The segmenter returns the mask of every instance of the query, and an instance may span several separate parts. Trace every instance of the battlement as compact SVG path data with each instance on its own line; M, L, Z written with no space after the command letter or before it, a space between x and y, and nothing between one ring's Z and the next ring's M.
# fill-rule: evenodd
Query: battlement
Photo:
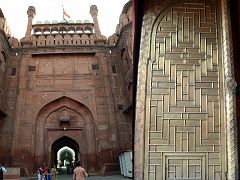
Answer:
M57 34L82 34L86 33L87 34L91 34L93 33L94 25L93 23L89 23L91 22L87 20L86 19L83 23L79 20L75 23L72 21L68 23L64 22L60 22L54 21L51 23L49 21L45 21L42 25L42 23L38 21L36 24L32 25L33 33L35 35L52 34L56 35Z
M82 21L78 19L75 24L74 21L67 21L63 20L59 22L57 21L52 21L52 23L49 21L44 21L44 24L40 21L36 22L36 24L31 24L35 14L35 8L32 6L29 7L28 12L28 24L26 33L25 37L20 40L22 46L44 46L67 45L103 45L108 43L106 37L102 36L98 25L97 12L97 5L91 5L90 12L92 16L94 24L87 20ZM29 14L31 11L31 17Z
M96 45L96 43L95 43L97 39L95 35L96 34L59 34L55 35L49 34L51 35L41 35L37 36L33 35L32 38L32 45L35 46L45 46L62 45ZM105 44L106 43L106 39L105 42L102 44Z
M92 45L96 44L96 40L97 40L95 33L93 32L94 26L94 24L89 22L84 21L83 23L78 21L78 23L54 23L50 24L45 22L44 24L39 23L32 26L33 30L33 35L32 33L31 37L33 44L33 46L43 46L64 45ZM106 44L106 39L101 39L104 40L102 44Z

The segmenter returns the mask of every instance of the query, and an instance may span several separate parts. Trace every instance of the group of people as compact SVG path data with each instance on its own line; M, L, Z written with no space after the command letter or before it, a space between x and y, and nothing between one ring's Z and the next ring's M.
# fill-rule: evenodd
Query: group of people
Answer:
M47 164L44 164L44 165L43 169L41 166L38 170L38 180L57 180L57 176L58 172L55 166L55 165L50 169ZM80 166L80 162L77 162L76 165L75 169L73 171L73 180L85 180L85 177L89 176L88 175L85 169Z
M44 165L43 169L41 166L38 170L38 180L57 180L57 176L58 172L55 166L55 165L50 169L47 164L44 164Z

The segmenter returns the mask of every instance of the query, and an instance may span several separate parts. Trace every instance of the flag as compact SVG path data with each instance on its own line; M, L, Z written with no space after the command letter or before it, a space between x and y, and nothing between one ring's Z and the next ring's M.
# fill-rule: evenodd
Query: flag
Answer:
M62 4L63 12L63 19L66 23L67 21L68 23L67 18L70 19L70 17L66 12Z

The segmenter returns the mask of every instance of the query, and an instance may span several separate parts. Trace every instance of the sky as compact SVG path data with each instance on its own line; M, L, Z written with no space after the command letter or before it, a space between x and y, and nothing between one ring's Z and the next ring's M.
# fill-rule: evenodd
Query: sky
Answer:
M7 21L7 23L10 28L12 36L21 39L25 34L27 26L27 10L29 6L34 6L36 9L36 14L34 18L33 23L34 25L38 20L43 22L47 20L51 21L56 20L60 22L63 18L63 12L62 5L67 13L71 18L69 19L74 21L79 20L90 20L92 23L92 18L89 12L91 5L97 5L98 9L98 17L101 34L107 37L111 35L115 32L116 26L118 24L120 15L123 7L129 0L0 0L0 6Z

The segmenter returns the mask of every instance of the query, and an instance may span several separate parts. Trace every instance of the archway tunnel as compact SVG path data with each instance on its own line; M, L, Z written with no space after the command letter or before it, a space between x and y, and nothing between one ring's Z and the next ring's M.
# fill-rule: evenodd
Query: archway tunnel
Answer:
M59 169L60 173L66 173L70 174L71 173L73 169L74 163L80 160L79 146L77 142L74 140L66 136L64 136L57 140L52 144L51 155L51 163L52 167L54 165Z

